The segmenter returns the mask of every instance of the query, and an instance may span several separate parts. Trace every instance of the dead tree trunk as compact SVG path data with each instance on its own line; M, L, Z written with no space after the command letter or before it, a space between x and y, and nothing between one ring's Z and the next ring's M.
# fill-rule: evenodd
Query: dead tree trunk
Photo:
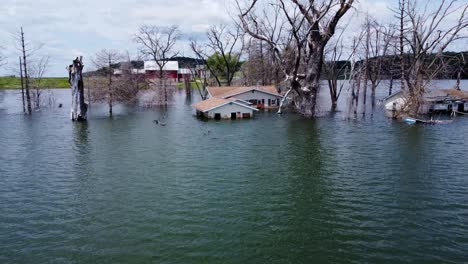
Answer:
M27 68L26 55L25 43L24 38L24 33L22 27L21 28L21 39L23 58L23 64L25 83L26 93L26 97L28 114L32 114L31 99L29 87L29 80Z
M316 106L317 102L317 98L320 88L320 78L323 64L323 60L324 50L325 44L319 43L313 43L318 45L310 45L313 46L310 50L311 53L309 59L308 68L306 72L305 82L305 86L301 89L299 93L301 96L300 109L300 113L306 116L310 116L311 117L315 116Z
M390 80L389 91L388 95L390 96L392 94L393 86L393 79L394 81L393 76L392 74L390 77Z
M113 75L111 54L108 54L108 68L109 80L108 87L109 97L108 101L109 109L109 117L112 117L113 113L113 100L112 81L112 75Z
M19 58L20 74L21 82L21 86L22 98L23 114L24 113L26 112L25 101L25 94L24 87L23 72L21 56Z
M69 78L69 82L71 86L72 92L72 98L71 121L85 121L87 117L87 105L84 101L84 86L82 76L82 72L83 66L82 61L82 57L76 58L73 62L73 64L68 66Z

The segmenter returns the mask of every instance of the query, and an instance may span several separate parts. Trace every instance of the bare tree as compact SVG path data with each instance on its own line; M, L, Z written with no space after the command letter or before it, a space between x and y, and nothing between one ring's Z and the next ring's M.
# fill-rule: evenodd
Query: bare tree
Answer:
M221 24L221 25L212 26L207 33L207 43L199 44L194 40L191 41L191 48L198 58L203 61L213 77L214 77L218 85L226 84L227 86L231 86L232 81L236 72L240 69L240 60L243 49L243 33L240 27L235 27L234 29L230 29L225 25Z
M109 115L111 118L113 113L114 97L114 87L113 83L114 75L114 64L122 60L123 56L120 51L109 49L103 49L96 53L92 61L98 72L98 76L102 79L92 83L95 93L99 93L99 97L97 94L92 98L99 98L96 100L101 100L105 98L107 100ZM104 85L107 88L102 89ZM104 78L108 80L104 82Z
M200 64L196 64L190 65L189 70L190 68L190 72L191 80L190 85L194 84L195 88L198 92L202 100L203 100L207 99L208 93L207 88L208 84L209 72L205 64Z
M444 59L443 54L446 49L455 41L468 38L468 34L464 31L468 28L468 3L458 5L456 0L443 0L434 6L434 3L428 1L424 2L416 0L407 0L406 4L403 9L407 19L408 29L401 35L405 43L408 48L405 57L405 69L401 71L405 80L405 84L408 88L408 108L411 114L415 114L418 112L422 102L422 96L431 82L443 69ZM449 19L456 15L456 21L452 23Z
M331 104L332 104L331 111L336 111L337 107L337 103L340 96L344 88L345 82L338 82L339 79L344 79L345 81L350 74L351 66L349 61L354 53L353 51L349 56L345 57L345 46L343 42L343 34L346 28L343 28L337 38L326 48L324 54L326 61L324 64L323 71L328 84L330 94Z
M375 96L377 88L383 78L383 69L384 63L389 63L386 59L389 49L395 35L392 27L386 27L381 25L373 18L366 14L366 19L364 24L362 33L363 37L363 41L361 44L362 48L363 60L361 64L362 72L361 76L363 84L363 115L365 115L368 94L369 82L370 82L372 108L375 106Z
M106 103L108 106L109 116L112 117L113 113L113 108L117 103L126 104L135 104L138 100L138 92L148 87L144 74L140 74L138 70L133 66L142 58L138 57L132 60L128 52L125 54L117 50L104 49L94 54L93 63L96 69L94 72L89 72L86 77L88 89L88 101L94 103Z
M154 61L158 69L159 89L163 88L164 96L164 105L167 105L168 101L168 95L166 83L166 77L164 74L164 68L168 62L179 54L175 49L175 45L180 37L180 33L177 26L164 27L160 27L152 25L144 25L139 28L138 32L134 37L135 41L140 45L140 52Z
M20 51L22 58L22 68L21 70L24 74L24 83L26 98L27 112L28 114L32 114L32 109L30 89L30 81L28 73L28 58L38 49L40 48L36 47L33 47L28 43L25 40L23 29L22 27L21 27L18 33L13 35L14 39L18 42L19 45L18 50Z
M271 1L261 5L259 0L253 0L251 4L242 6L236 1L239 11L239 16L242 25L247 34L256 39L264 41L274 50L280 64L286 66L282 69L286 80L289 84L290 90L294 90L299 99L295 101L296 110L306 116L315 116L317 97L320 87L320 80L323 63L323 58L325 47L334 34L339 21L353 5L354 0L331 0L319 2L313 1L304 2L299 0L287 0ZM261 16L258 7L264 10L270 6L276 7L282 16L277 18L275 22L271 23ZM291 65L287 65L285 57L286 53L294 53L294 61ZM302 84L300 83L301 65L304 72ZM280 28L274 25L283 25Z
M247 56L247 60L242 63L241 71L243 75L244 79L244 83L250 85L279 85L281 77L279 75L279 67L276 62L274 53L270 46L261 41L251 38L246 43L244 52Z
M28 70L30 78L31 93L33 100L35 109L39 109L41 106L41 96L44 89L42 82L44 75L48 69L49 63L49 56L43 56L36 60L31 60L29 64L29 68Z

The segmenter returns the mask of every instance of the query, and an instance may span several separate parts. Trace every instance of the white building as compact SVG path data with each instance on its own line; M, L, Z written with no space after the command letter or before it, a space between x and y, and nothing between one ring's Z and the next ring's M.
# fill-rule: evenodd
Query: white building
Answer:
M207 99L193 105L192 106L197 110L197 115L212 119L218 120L223 119L234 119L251 118L254 112L259 110L253 107L252 107L246 102L240 100L230 99L226 99L215 97Z

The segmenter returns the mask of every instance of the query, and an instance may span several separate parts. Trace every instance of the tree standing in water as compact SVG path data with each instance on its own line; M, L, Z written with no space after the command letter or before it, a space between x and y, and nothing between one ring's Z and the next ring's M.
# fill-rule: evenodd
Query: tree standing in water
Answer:
M320 80L324 58L324 51L327 44L334 34L339 21L351 8L354 2L353 0L342 0L310 1L306 4L299 0L290 0L268 1L254 0L248 4L242 5L236 0L239 12L239 18L245 32L252 37L268 44L274 51L282 68L285 79L289 87L289 92L294 91L297 98L295 105L296 111L305 116L312 117L316 115L316 108L317 98L320 87ZM272 22L261 16L261 12L258 12L258 8L264 9L273 6L279 6L283 16ZM294 59L292 64L286 63L287 59L291 54ZM299 71L305 71L304 75Z
M144 25L139 28L139 30L135 36L135 40L140 46L140 53L149 58L155 62L157 69L157 76L159 80L159 86L158 88L163 90L163 102L166 107L168 103L168 94L166 80L167 79L164 72L165 67L168 62L179 54L175 49L175 45L180 36L179 30L177 26L164 27L160 27L152 25Z
M107 80L106 85L105 84L107 93L104 93L107 98L107 102L108 106L109 116L112 117L113 113L113 109L114 99L115 95L113 82L114 74L113 65L122 60L124 56L120 52L116 50L108 49L103 49L96 54L93 60L95 66L101 74L105 76Z
M72 92L72 102L71 117L72 121L85 121L87 117L87 105L84 101L84 87L82 75L83 66L82 62L82 58L81 56L73 60L73 64L69 65L67 68L69 75L68 80L71 86Z

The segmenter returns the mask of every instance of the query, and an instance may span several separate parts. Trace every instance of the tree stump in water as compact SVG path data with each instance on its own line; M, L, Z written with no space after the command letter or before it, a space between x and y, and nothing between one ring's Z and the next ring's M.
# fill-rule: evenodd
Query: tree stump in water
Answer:
M82 71L83 67L82 60L82 56L73 60L73 64L67 67L69 74L69 82L71 86L72 92L72 97L71 120L73 121L85 121L87 117L87 105L84 101L84 88L82 76Z

